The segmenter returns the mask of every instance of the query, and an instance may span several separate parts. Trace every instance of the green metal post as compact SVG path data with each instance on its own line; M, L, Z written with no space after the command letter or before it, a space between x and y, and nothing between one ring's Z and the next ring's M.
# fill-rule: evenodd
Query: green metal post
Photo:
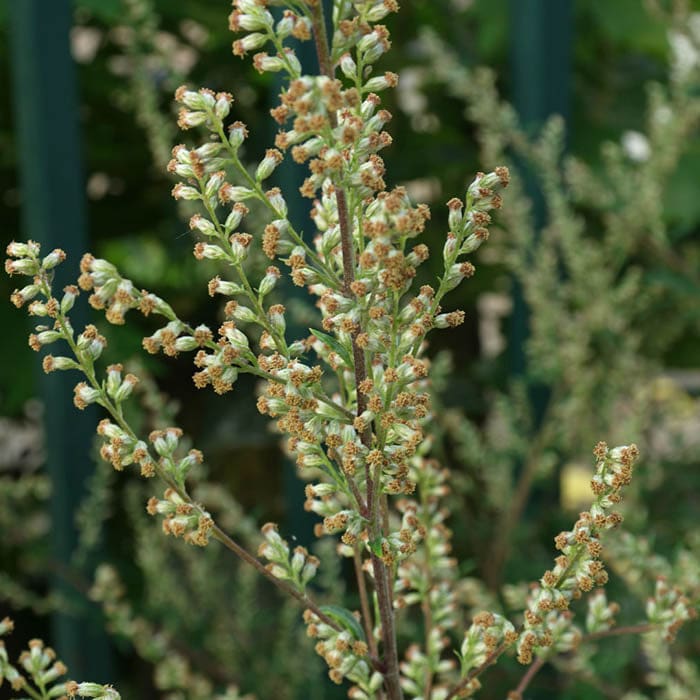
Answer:
M24 237L39 241L47 252L55 247L64 248L70 260L57 269L56 287L58 291L77 276L77 262L87 243L84 188L81 167L75 68L70 55L69 36L72 21L71 0L9 0L14 100L22 189ZM78 610L85 609L83 596L77 594L74 575L66 574L77 539L74 517L92 468L89 451L94 435L94 416L77 412L72 405L72 388L78 380L73 373L57 372L41 378L41 390L46 410L47 465L52 482L51 515L51 533L52 583ZM75 617L65 612L52 617L53 643L68 666L72 677L106 682L111 680L106 638L82 613ZM74 313L74 324L78 329L86 320L86 310Z
M573 0L510 0L512 80L512 101L526 130L533 134L552 114L560 114L568 122L570 108L571 54L573 27ZM524 347L528 332L528 313L520 287L515 292L511 331L511 371L518 376L526 372ZM545 205L534 175L525 164L519 163L519 170L525 181L525 188L533 203L533 225L540 230L546 223ZM535 413L541 415L547 398L538 390L533 398Z

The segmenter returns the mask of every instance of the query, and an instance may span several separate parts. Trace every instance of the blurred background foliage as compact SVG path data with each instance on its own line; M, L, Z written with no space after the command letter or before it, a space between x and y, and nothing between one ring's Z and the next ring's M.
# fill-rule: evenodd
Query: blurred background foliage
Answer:
M116 264L124 276L169 300L181 317L217 327L218 310L207 297L206 282L217 270L194 261L186 218L168 194L172 184L164 170L171 146L183 138L174 127L172 93L181 82L233 92L237 116L252 128L246 156L254 163L275 136L267 112L278 86L232 55L223 0L75 0L71 48L77 65L91 252ZM320 677L322 672L308 643L302 643L294 606L274 607L268 589L218 551L195 552L155 537L141 510L148 488L116 478L101 464L79 518L84 526L79 557L111 563L113 569L101 569L96 593L115 641L120 668L135 669L135 653L144 661L139 672L121 680L123 697L147 697L153 682L166 698L210 698L213 686L233 682L263 698L313 697L294 669L302 662ZM473 587L464 600L509 606L503 591L478 583L492 555L495 525L507 512L531 442L542 431L532 393L557 384L531 357L532 375L513 379L514 354L526 352L510 343L513 284L520 263L507 263L509 243L518 237L515 214L496 235L502 238L478 259L479 274L449 301L467 311L467 323L452 333L437 335L432 348L444 392L434 435L438 456L455 471L455 547ZM645 532L647 521L657 523L651 544L672 558L680 541L697 553L700 545L692 536L700 483L696 448L682 435L699 430L697 396L700 365L700 142L695 128L663 186L662 219L668 259L651 249L631 251L630 260L658 292L642 309L641 341L619 381L638 375L650 384L634 387L641 413L630 420L616 393L601 398L605 420L622 413L621 424L647 431L633 439L656 446L629 519L634 532ZM384 153L390 180L432 206L433 220L425 242L438 252L447 227L445 201L463 191L474 172L483 168L485 120L477 98L461 95L435 67L448 48L466 70L485 65L494 71L496 92L507 100L513 92L511 62L514 27L508 0L411 0L391 23L393 49L382 65L401 74L400 89L384 97L394 117L390 129L396 145ZM254 544L257 523L278 519L303 542L310 540L311 520L296 515L302 491L290 468L281 470L277 439L251 405L254 384L242 378L233 394L217 397L193 388L189 357L161 362L140 354L141 338L154 330L148 319L132 318L125 328L107 329L111 362L140 355L141 373L153 375L138 420L153 428L176 418L206 454L213 473L201 476L200 494L230 516L230 529ZM643 0L590 0L574 3L569 120L564 138L547 131L536 153L505 139L505 152L537 166L538 157L559 162L561 141L569 154L587 165L591 181L605 190L611 172L603 142L624 143L626 134L646 131L650 81L668 85L668 23ZM46 595L49 575L63 575L47 551L49 483L41 473L41 406L36 400L36 358L25 348L24 317L8 304L0 304L3 339L0 349L1 444L8 444L0 465L0 597L17 607L44 613L63 603ZM591 434L600 405L591 400L568 415L577 423L570 435L585 442L566 448L560 434L543 437L536 454L542 463L506 573L512 582L537 577L551 558L551 537L570 522L577 498L562 511L551 507L562 496L556 474L575 474L575 464L603 434ZM21 236L22 193L12 113L13 90L0 94L0 203L6 240ZM636 646L621 640L616 654L600 659L602 680L567 684L549 674L531 697L604 698L635 674ZM592 245L604 236L606 213L585 200L576 208ZM0 4L0 71L10 85L7 7ZM445 45L431 54L419 36L430 27ZM606 364L617 349L603 345L594 360L605 381ZM297 294L297 326L304 332L305 300ZM326 571L320 596L343 572ZM500 680L505 690L518 671L513 664ZM700 656L698 641L685 640L687 654ZM426 282L439 265L438 255L423 272ZM27 625L40 634L43 623L27 615ZM0 291L9 297L13 281L1 278ZM78 580L75 585L85 593L92 583ZM165 570L182 574L164 583ZM538 139L538 129L527 127L527 136ZM222 614L221 600L232 602Z

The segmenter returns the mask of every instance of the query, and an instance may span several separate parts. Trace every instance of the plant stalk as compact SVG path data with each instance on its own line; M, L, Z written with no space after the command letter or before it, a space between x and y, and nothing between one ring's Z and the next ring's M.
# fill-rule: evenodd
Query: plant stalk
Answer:
M382 559L372 552L371 559L380 615L385 669L384 680L388 700L403 700L403 693L400 684L399 666L391 591L390 571ZM335 196L337 205L343 263L343 290L348 297L353 296L351 285L355 278L352 234L346 194L343 188L335 185ZM334 78L334 71L331 61L322 4L319 0L311 8L311 19L320 72L330 78ZM357 343L358 330L351 334L357 399L357 415L363 414L367 401L358 388L367 376L364 353ZM367 466L367 504L370 516L369 530L373 540L382 534L382 525L378 510L372 502L380 497L378 480L374 484ZM362 433L361 438L366 447L371 447L372 432L369 426ZM337 125L336 114L328 114L332 127Z

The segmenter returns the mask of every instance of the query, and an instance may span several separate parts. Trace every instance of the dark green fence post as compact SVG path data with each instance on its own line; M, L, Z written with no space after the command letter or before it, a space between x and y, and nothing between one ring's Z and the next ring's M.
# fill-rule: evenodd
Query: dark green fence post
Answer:
M8 0L13 77L13 95L18 141L23 211L24 237L38 240L47 252L55 247L63 247L70 259L57 270L56 289L60 289L77 278L77 263L87 244L84 189L81 165L75 68L70 55L69 36L72 20L71 0ZM41 391L45 406L45 421L48 450L47 464L52 482L51 513L51 580L54 587L81 610L85 609L72 576L66 571L77 539L74 517L92 468L89 451L94 435L94 417L77 412L72 405L72 389L78 379L74 372L57 372L41 378ZM106 638L82 613L79 617L63 613L55 615L52 621L53 643L74 678L111 682ZM77 329L85 322L86 313L76 309L74 320Z
M532 135L553 114L560 114L568 123L570 107L571 62L573 27L573 0L510 0L510 23L512 74L512 100L524 128ZM514 375L523 375L526 369L524 346L528 333L528 312L519 284L514 295L514 306L510 337L511 367ZM519 163L519 171L524 179L526 191L533 202L533 224L537 230L542 228L546 221L545 205L535 177L526 164ZM533 402L536 415L541 415L546 399L542 391L536 391Z

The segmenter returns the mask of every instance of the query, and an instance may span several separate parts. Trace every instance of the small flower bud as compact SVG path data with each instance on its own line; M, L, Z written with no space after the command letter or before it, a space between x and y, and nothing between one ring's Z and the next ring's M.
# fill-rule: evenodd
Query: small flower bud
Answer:
M73 307L76 299L79 293L79 291L77 287L70 285L64 288L64 295L60 303L60 309L62 314L67 314Z
M242 57L248 52L262 48L268 40L269 37L264 33L254 32L256 33L251 33L233 42L232 49L234 55Z
M287 203L278 188L274 188L265 193L265 194L269 202L273 206L278 217L286 219L288 211Z
M279 72L285 68L285 64L282 58L269 56L266 52L262 52L255 55L253 59L253 65L259 73L268 72Z
M66 256L65 252L60 249L55 249L45 257L42 261L42 267L44 270L48 270L52 269L65 260Z
M204 195L206 198L214 197L224 183L226 174L224 171L218 171L211 175L205 186Z
M207 236L216 236L217 233L214 224L209 220L198 214L194 214L190 219L189 224L191 230L196 230Z
M228 93L224 92L219 92L215 97L216 100L213 109L215 116L223 121L229 114L231 105L233 101L233 97Z
M340 60L340 67L341 71L347 78L351 79L355 79L357 74L357 66L355 62L350 53L345 53Z
M244 323L255 323L259 320L256 314L248 307L240 305L237 305L233 311L232 315L235 319Z
M235 202L239 202L255 196L255 191L246 187L240 186L235 186L225 182L218 191L219 198L222 203Z
M127 399L131 394L139 380L134 374L128 374L114 395L114 400L119 403Z
M277 149L268 149L265 156L258 166L255 175L256 181L260 182L268 178L273 173L275 169L281 162L283 158L282 154Z
M457 246L457 239L453 232L448 233L446 241L443 248L443 258L446 263L453 260L456 252Z
M74 403L76 407L82 410L88 405L96 402L100 397L101 393L99 390L89 387L85 382L81 382L74 387Z
M16 260L6 260L5 265L5 270L9 275L18 274L29 276L34 276L38 274L39 270L39 265L36 260L28 258L21 258Z
M270 307L268 311L268 316L271 325L277 334L284 335L286 328L286 324L284 316L284 306L277 304Z
M194 246L194 254L196 258L200 260L202 259L223 260L227 257L226 253L219 245L207 244L200 242Z
M391 87L395 87L398 83L398 76L394 73L387 72L382 76L377 76L367 81L364 87L366 91L373 92L375 93Z
M201 199L201 194L196 188L178 183L173 188L171 192L172 197L177 200L183 199L184 200L196 200Z
M20 290L15 290L11 296L11 302L19 309L25 302L34 298L40 291L40 287L35 284L25 286L25 287Z
M10 257L21 258L37 256L39 252L39 245L32 241L27 243L12 241L6 246L6 254Z
M237 265L243 262L248 257L248 249L252 238L250 234L242 233L236 233L230 237L232 260L233 264Z
M234 148L238 148L243 142L248 135L248 131L244 123L236 120L229 128L229 141Z
M107 375L106 390L109 396L113 397L121 384L122 380L121 369L122 371L122 365L110 365L107 369Z
M210 281L208 287L210 296L213 296L218 293L223 295L230 296L243 293L244 289L238 284L233 282L221 280L218 276Z
M266 273L261 282L259 288L259 293L262 298L274 289L280 277L280 270L273 266L267 267Z
M190 111L183 108L178 114L178 125L183 131L203 124L207 121L208 117L207 113L202 111Z

